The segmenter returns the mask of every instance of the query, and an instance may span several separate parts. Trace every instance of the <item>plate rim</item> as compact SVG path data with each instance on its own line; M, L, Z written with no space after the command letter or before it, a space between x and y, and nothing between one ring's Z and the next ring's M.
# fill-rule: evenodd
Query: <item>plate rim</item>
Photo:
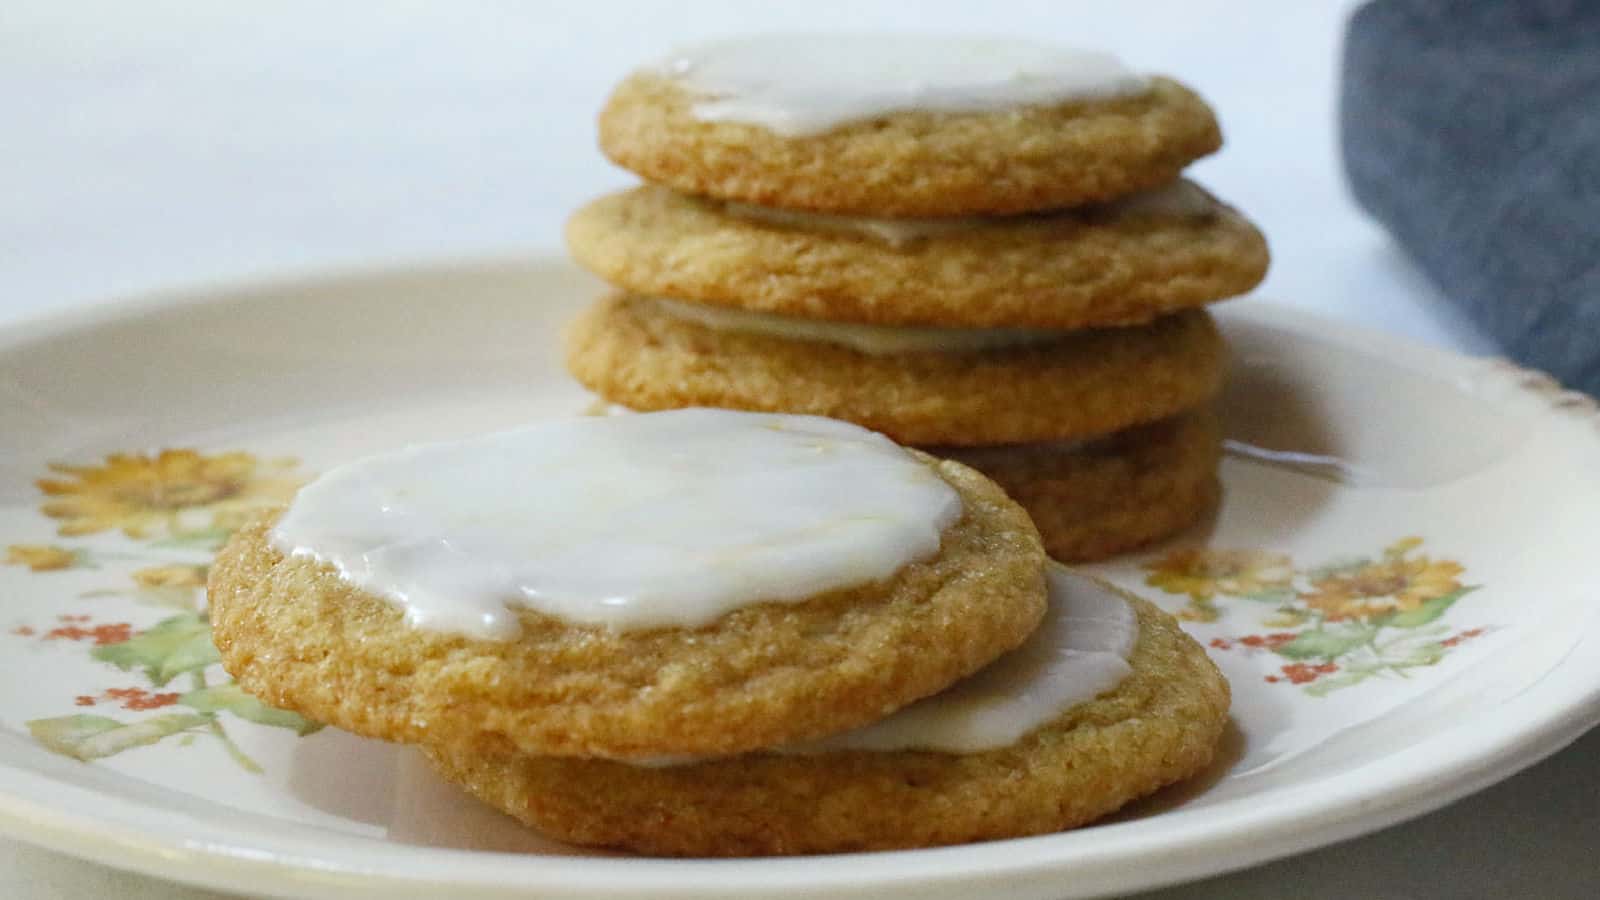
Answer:
M1372 831L1425 814L1537 763L1600 724L1600 654L1581 652L1600 641L1592 614L1575 644L1538 682L1467 725L1457 725L1358 770L1366 777L1331 776L1288 790L1291 795L1316 790L1324 799L1309 813L1299 805L1242 810L1246 797L1197 810L1174 810L1154 819L1097 826L1093 833L1121 835L1134 826L1148 833L1113 849L1099 848L1091 865L1069 845L1070 833L953 847L831 857L869 864L837 868L849 876L837 879L813 857L737 860L688 860L564 858L396 844L345 834L332 858L315 852L320 843L291 822L258 843L149 835L135 824L47 803L51 788L93 793L54 777L0 762L0 834L116 867L211 888L264 890L291 896L350 896L352 891L421 896L444 887L498 897L532 886L567 896L600 897L647 889L657 896L741 896L755 888L770 896L797 896L828 888L950 890L970 881L1013 880L1018 888L1051 880L1051 890L1077 896L1154 887L1230 871ZM482 276L486 272L572 270L572 263L552 252L314 271L204 284L28 315L0 324L0 356L38 340L269 293L354 289L377 280ZM1470 365L1504 367L1553 414L1576 415L1600 426L1593 399L1562 388L1547 375L1502 361L1469 356L1344 322L1324 314L1252 299L1223 311L1219 317L1276 327L1405 359L1421 371ZM1174 842L1162 836L1199 815L1214 823L1206 832ZM363 845L357 862L336 858L349 852L349 841ZM172 814L130 802L127 811ZM682 883L663 885L659 879L667 872ZM1152 851L1164 854L1160 864L1149 865ZM251 828L230 833L261 838ZM1591 438L1600 451L1600 427Z

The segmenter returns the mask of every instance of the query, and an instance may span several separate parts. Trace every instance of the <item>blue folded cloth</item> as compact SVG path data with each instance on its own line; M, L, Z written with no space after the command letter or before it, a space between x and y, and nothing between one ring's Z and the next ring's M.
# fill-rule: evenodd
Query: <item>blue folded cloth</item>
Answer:
M1384 224L1441 289L1518 361L1550 372L1570 386L1600 394L1600 0L1375 0L1353 14L1346 38L1340 115L1342 146L1349 181L1358 202Z

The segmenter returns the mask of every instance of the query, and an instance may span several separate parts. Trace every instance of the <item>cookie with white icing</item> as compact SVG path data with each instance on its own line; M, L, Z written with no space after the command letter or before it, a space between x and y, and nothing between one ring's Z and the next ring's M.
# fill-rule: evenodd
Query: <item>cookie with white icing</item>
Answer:
M1202 310L1182 311L1142 326L1074 331L903 328L846 324L716 309L627 296L612 296L587 309L569 327L566 337L568 370L604 399L639 411L701 406L820 415L851 421L907 444L967 446L1065 440L1102 436L1203 405L1218 391L1226 364L1223 343L1210 316Z
M1060 707L1043 708L1052 698L1042 676L1004 672L998 685L956 686L948 710L928 710L946 698L933 697L895 718L825 746L755 753L728 759L642 767L607 761L484 754L449 748L427 748L438 772L490 804L559 840L670 856L736 856L849 852L933 846L1047 833L1089 823L1158 788L1194 775L1211 763L1225 727L1230 694L1227 683L1201 647L1155 606L1090 579L1055 569L1051 575L1053 612L1070 603L1120 606L1122 617L1094 608L1063 631L1048 624L1019 652L1027 655L1039 640L1062 642L1044 653L1051 663L1069 662L1073 635L1083 644L1117 642L1123 622L1136 619L1137 632L1125 660L1097 661L1087 672L1099 696L1054 698ZM1008 667L1010 655L994 665Z
M270 513L235 534L210 571L212 631L224 665L246 690L268 702L363 735L489 750L621 758L730 753L820 737L870 722L970 674L1028 637L1044 611L1043 551L1033 523L992 482L964 466L908 451L856 426L804 417L689 409L678 413L551 422L467 441L401 450L336 468L303 489L286 514Z
M1064 562L1090 562L1127 552L1171 536L1193 525L1213 509L1221 489L1217 475L1221 452L1221 428L1215 411L1203 409L1085 443L1021 445L967 448L925 448L930 453L963 462L993 479L1032 516L1050 556Z
M1192 182L1180 181L1108 204L1029 216L911 220L822 215L726 203L683 195L659 186L644 186L599 198L576 212L566 230L573 258L602 278L630 292L783 315L879 324L1072 329L1143 323L1161 315L1244 293L1260 282L1269 264L1266 242L1251 223Z
M1171 79L1141 77L1104 54L1024 42L920 35L775 35L725 41L687 49L635 73L617 86L600 116L600 147L612 160L646 178L681 191L751 204L852 215L912 217L1013 214L1097 202L1171 182L1187 164L1220 148L1221 134L1212 110L1192 91Z

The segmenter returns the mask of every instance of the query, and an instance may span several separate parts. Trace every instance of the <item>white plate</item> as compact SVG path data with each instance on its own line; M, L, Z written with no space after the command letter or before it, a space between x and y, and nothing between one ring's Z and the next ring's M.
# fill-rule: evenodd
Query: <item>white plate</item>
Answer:
M326 729L308 734L230 691L219 667L208 666L193 569L242 507L285 491L289 480L360 453L583 411L590 399L562 373L555 335L595 286L557 260L345 277L134 303L0 331L0 542L9 560L0 574L0 827L22 839L119 866L218 887L295 896L650 896L719 897L816 895L1077 897L1135 889L1235 868L1358 834L1435 808L1548 756L1600 719L1600 630L1595 617L1592 539L1600 530L1600 435L1592 402L1502 363L1465 359L1245 301L1220 312L1239 361L1225 405L1234 451L1223 465L1226 499L1214 522L1176 543L1097 570L1183 614L1235 685L1235 730L1215 771L1096 826L1061 835L933 850L791 860L671 861L585 856L542 841L437 782L409 751ZM149 479L150 452L192 447L199 455L168 455L165 478Z

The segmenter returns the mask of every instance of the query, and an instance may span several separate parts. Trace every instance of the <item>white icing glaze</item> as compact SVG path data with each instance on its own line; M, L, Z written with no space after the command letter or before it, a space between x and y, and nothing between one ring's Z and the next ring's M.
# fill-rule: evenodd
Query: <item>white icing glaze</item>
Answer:
M876 723L821 740L781 747L776 752L809 755L852 750L884 752L918 750L964 754L1008 747L1072 709L1115 688L1133 671L1128 661L1140 633L1136 615L1124 599L1094 580L1051 562L1046 571L1050 602L1043 622L1023 645L951 688L907 706ZM668 767L706 761L696 756L627 760L631 766Z
M555 421L462 441L413 447L336 467L303 489L271 534L275 547L333 564L349 582L398 604L415 626L501 639L518 634L515 607L524 607L577 623L623 629L706 624L739 607L762 601L792 601L889 577L905 565L937 553L943 530L961 515L961 497L935 473L884 437L847 423L822 418L696 409L671 412Z
M954 753L972 753L1009 746L1069 710L1116 687L1132 670L1128 660L1139 634L1137 618L1125 600L1092 579L1053 564L1047 569L1050 604L1044 621L1022 646L947 690L913 704L874 724L809 744L785 748L792 752L931 750Z
M1166 217L1196 218L1211 215L1225 208L1214 196L1194 182L1184 179L1180 179L1164 186L1127 195L1097 208L1118 216L1131 215L1146 215Z
M1104 204L1023 216L1007 217L882 218L826 214L729 202L722 203L721 208L729 214L750 221L792 228L853 234L878 240L896 248L902 248L927 239L964 233L999 224L1077 219L1086 214L1121 216L1147 216L1190 219L1210 216L1224 207L1199 185L1187 180L1179 180L1170 184L1125 196Z
M900 111L982 112L1141 92L1149 85L1110 54L1020 40L934 35L812 34L772 34L712 42L676 51L653 70L702 98L691 109L698 120L742 122L790 136L822 133L846 124Z
M984 350L1047 342L1063 338L1067 332L1038 329L1003 328L975 329L888 326L828 321L688 303L662 298L654 298L660 308L672 316L718 330L759 334L794 340L833 343L872 355L889 355L916 352L952 352Z

